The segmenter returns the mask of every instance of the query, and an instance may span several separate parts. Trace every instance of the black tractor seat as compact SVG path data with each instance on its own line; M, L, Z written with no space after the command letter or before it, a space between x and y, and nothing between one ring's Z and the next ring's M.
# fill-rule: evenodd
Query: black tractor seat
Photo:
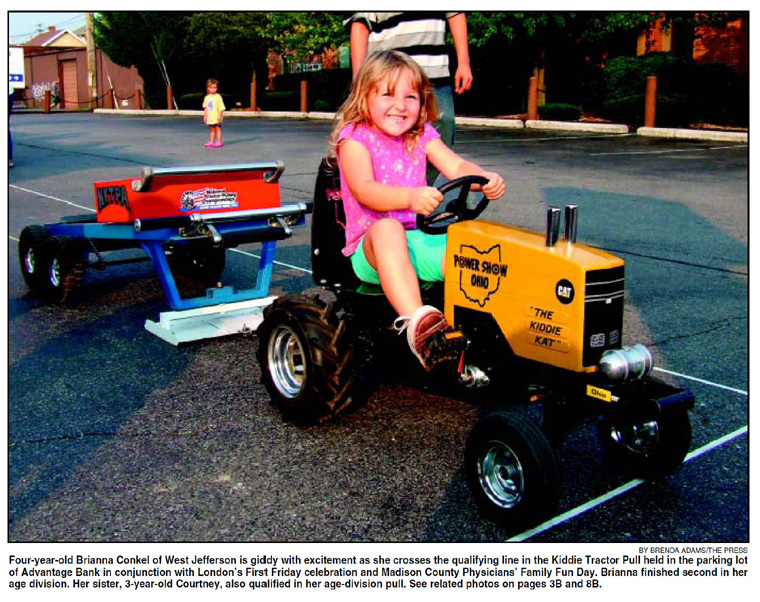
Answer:
M362 282L354 273L350 259L341 253L346 243L345 213L341 193L339 168L335 159L323 158L320 164L315 188L311 231L313 279L316 285L329 289L336 293L347 292L371 297L384 296L381 286ZM420 282L423 298L442 298L442 282Z

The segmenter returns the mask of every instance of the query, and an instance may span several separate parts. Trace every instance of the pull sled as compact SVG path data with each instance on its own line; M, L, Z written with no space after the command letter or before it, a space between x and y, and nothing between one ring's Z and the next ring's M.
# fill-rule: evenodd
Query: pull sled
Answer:
M305 226L305 215L311 211L311 202L281 203L278 180L285 167L280 162L267 163L175 168L144 168L140 178L94 183L96 215L72 216L52 224L28 226L22 231L19 247L20 266L25 280L33 292L52 302L59 303L71 300L87 268L101 268L137 259L106 261L108 252L134 248L141 249L155 266L171 311L161 313L158 321L146 320L146 329L174 345L200 339L257 330L263 308L270 303L269 289L277 241L291 237L294 227ZM241 290L216 284L225 266L226 250L246 243L261 243L261 249L256 281L253 287ZM211 285L202 296L185 298L179 293L174 275L175 270L185 271Z

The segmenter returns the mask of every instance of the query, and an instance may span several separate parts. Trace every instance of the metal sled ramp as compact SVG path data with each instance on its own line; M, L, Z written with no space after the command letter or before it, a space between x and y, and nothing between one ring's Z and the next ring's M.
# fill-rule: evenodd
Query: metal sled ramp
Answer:
M161 312L158 321L146 320L145 325L146 330L175 346L188 342L230 335L255 332L262 321L264 308L271 304L276 295L262 298L220 304L216 305L176 311Z

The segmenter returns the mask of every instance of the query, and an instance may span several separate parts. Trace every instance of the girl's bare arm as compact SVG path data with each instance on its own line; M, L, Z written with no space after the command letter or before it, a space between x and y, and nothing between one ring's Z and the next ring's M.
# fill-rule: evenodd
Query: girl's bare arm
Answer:
M343 140L340 144L338 150L342 172L349 188L356 199L364 206L378 212L386 212L396 210L410 210L427 215L431 214L441 201L442 196L438 190L429 186L416 187L394 186L381 183L375 180L370 154L366 147L360 143L352 140Z

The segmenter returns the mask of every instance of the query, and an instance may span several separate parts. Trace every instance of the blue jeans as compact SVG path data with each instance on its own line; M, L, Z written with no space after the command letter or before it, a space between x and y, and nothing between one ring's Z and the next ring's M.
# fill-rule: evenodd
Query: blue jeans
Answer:
M445 144L450 147L455 143L455 114L453 92L452 85L446 85L436 86L434 90L439 110L439 118L435 126Z
M440 135L442 140L446 146L450 147L454 144L455 138L455 114L454 107L453 90L450 84L435 86L434 90L439 110L439 119L434 125ZM427 171L427 177L428 185L433 186L440 172L433 165L428 164Z

